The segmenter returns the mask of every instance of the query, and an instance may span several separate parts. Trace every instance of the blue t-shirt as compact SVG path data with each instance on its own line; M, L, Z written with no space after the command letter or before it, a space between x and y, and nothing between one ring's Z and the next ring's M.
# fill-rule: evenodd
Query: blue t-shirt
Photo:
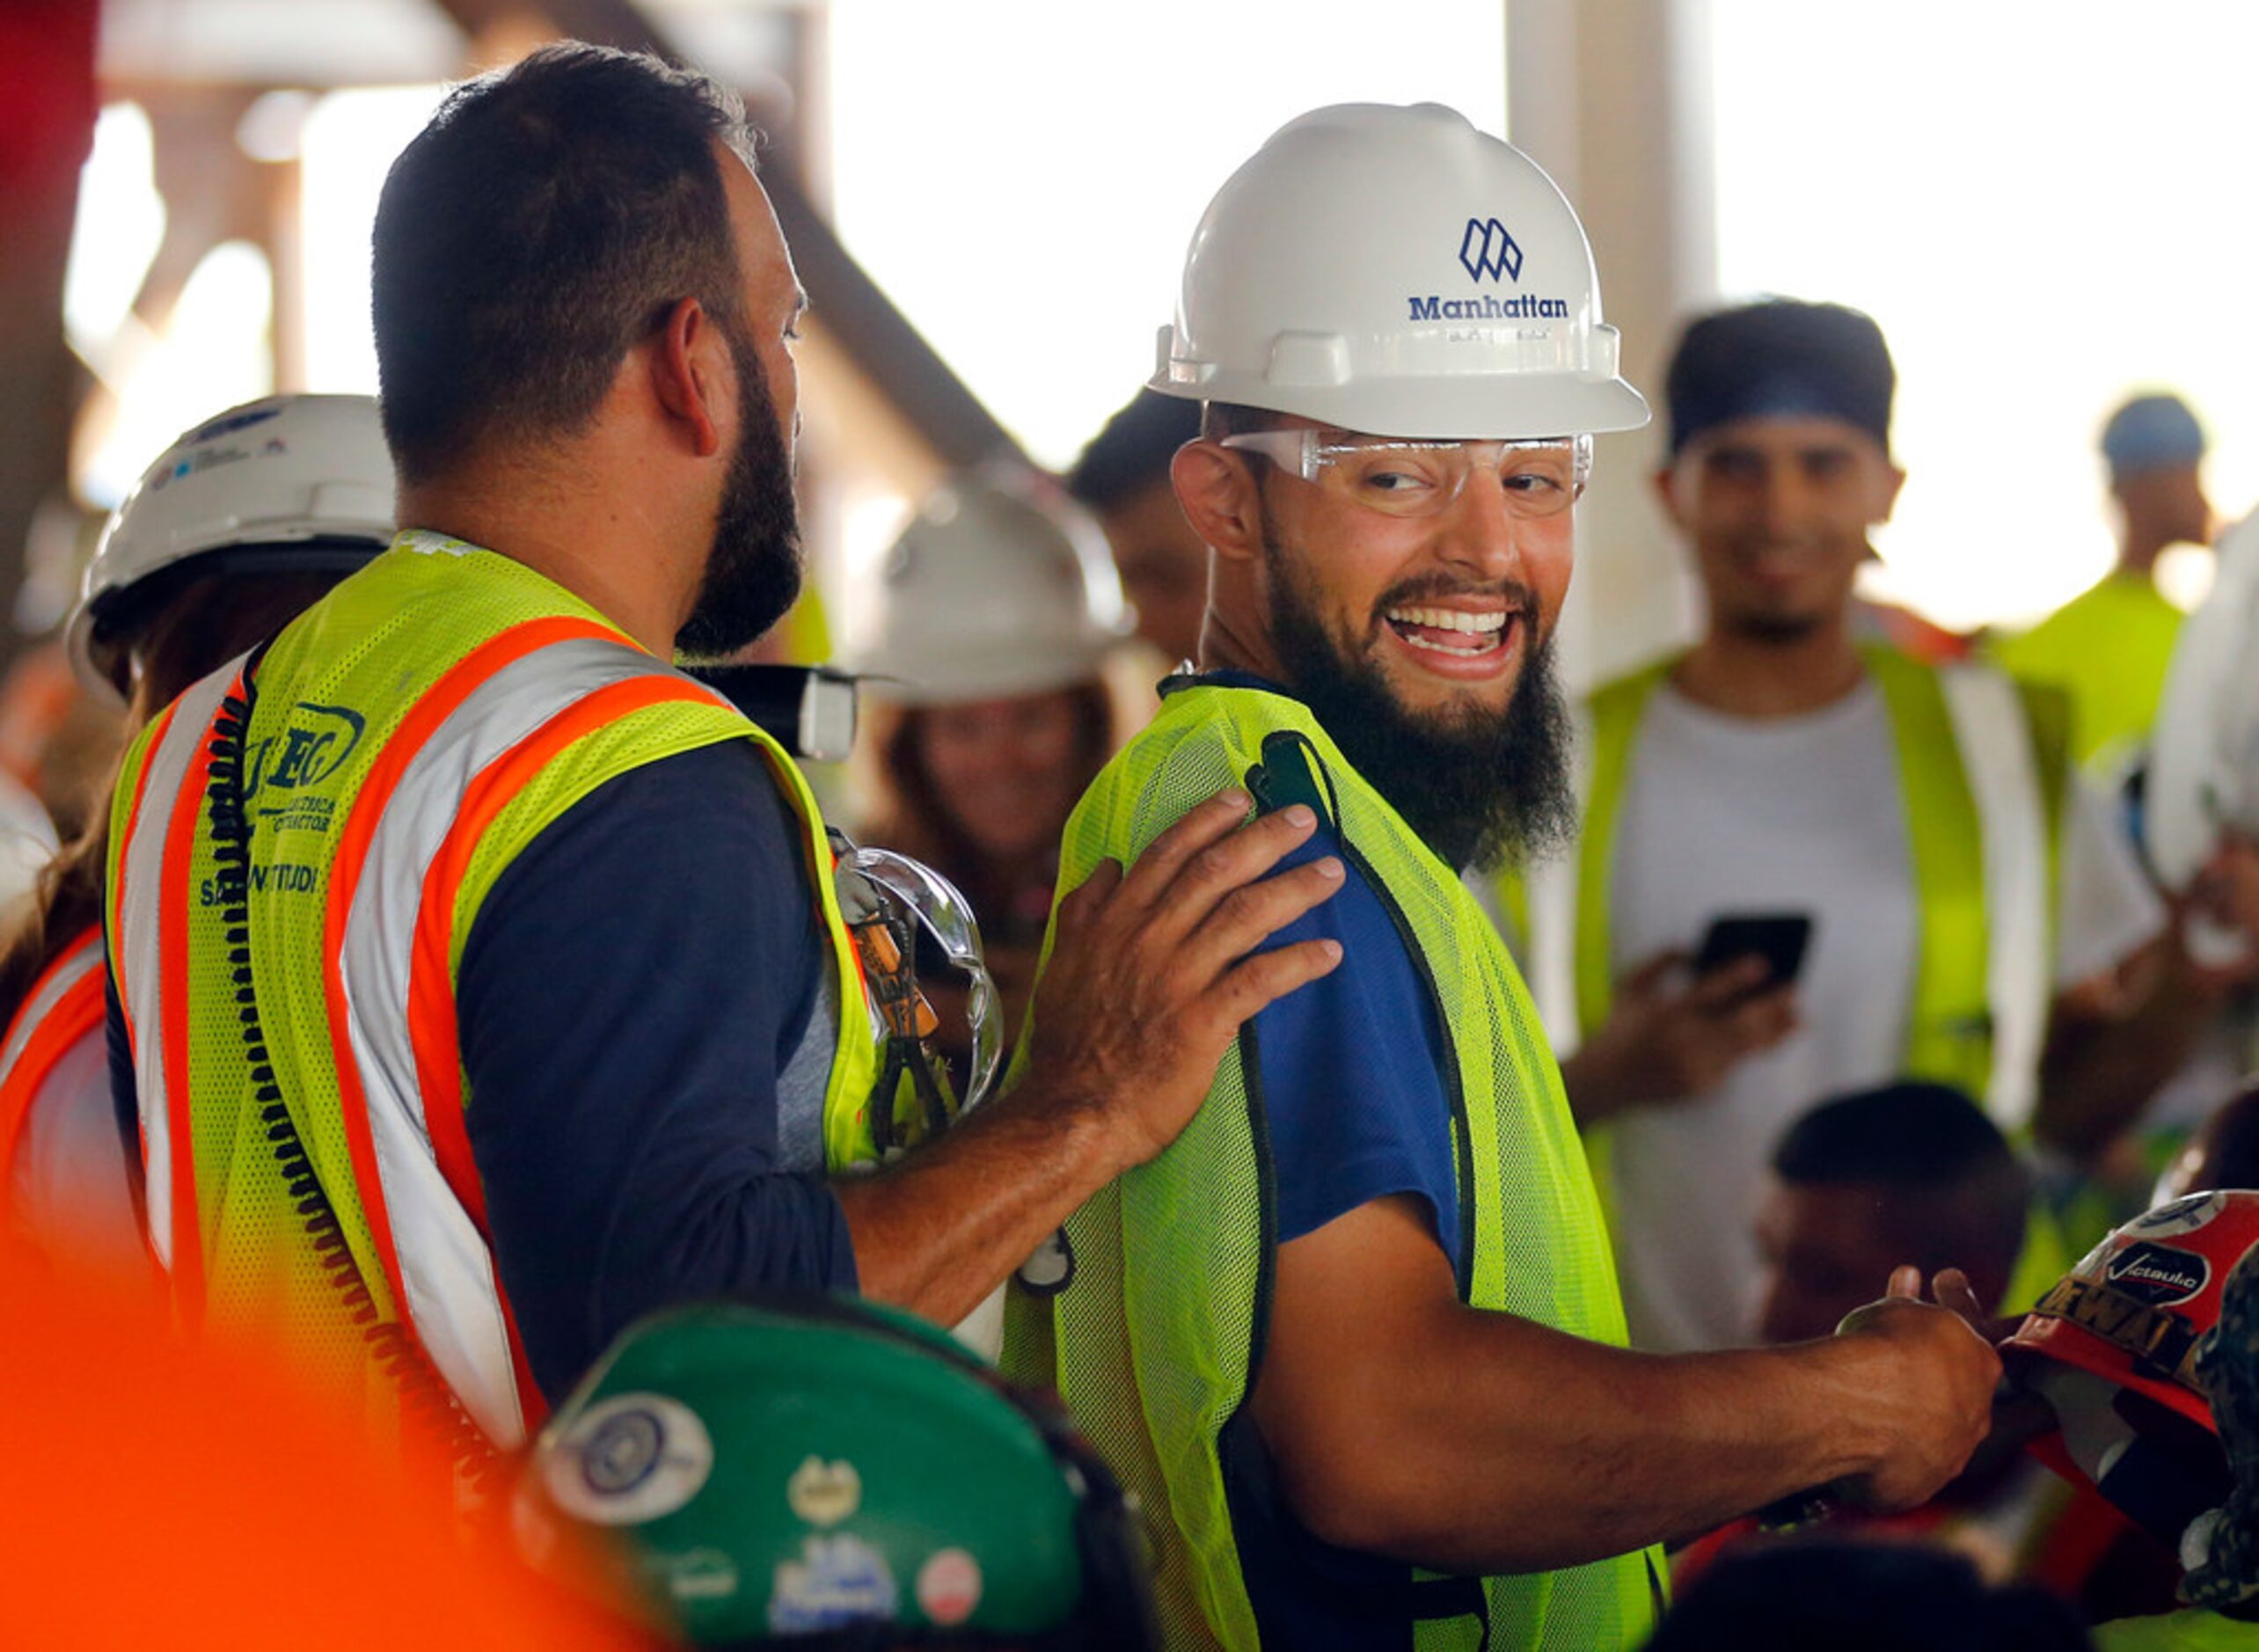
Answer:
M1452 1113L1442 1078L1446 1048L1433 1003L1383 894L1369 881L1354 859L1344 857L1346 874L1341 892L1272 938L1273 947L1313 939L1334 939L1342 946L1342 961L1332 973L1258 1012L1250 1027L1276 1173L1277 1235L1283 1244L1305 1236L1357 1207L1395 1194L1420 1199L1447 1254L1458 1227ZM1323 829L1284 863L1289 867L1342 851L1337 836Z
M1243 1052L1259 1087L1274 1172L1277 1241L1284 1246L1373 1201L1402 1194L1420 1202L1440 1247L1456 1268L1458 1224L1454 1117L1444 1076L1451 1057L1437 1009L1386 894L1345 853L1345 882L1336 895L1273 937L1269 947L1330 937L1344 948L1335 970L1261 1010L1243 1031ZM1244 1407L1223 1429L1217 1444L1241 1569L1264 1644L1349 1652L1413 1647L1413 1615L1454 1616L1480 1605L1480 1587L1466 1579L1419 1583L1407 1563L1327 1546L1306 1531L1280 1494L1268 1451ZM1323 826L1285 865L1342 852L1338 834ZM1204 680L1282 693L1276 685L1234 673Z

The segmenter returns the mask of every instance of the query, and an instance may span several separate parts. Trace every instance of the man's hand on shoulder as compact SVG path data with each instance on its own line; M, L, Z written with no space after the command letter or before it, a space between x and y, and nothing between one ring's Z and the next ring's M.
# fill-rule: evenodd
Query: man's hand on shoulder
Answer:
M1315 815L1302 805L1247 821L1248 797L1231 789L1197 808L1152 842L1127 874L1108 859L1059 905L1053 950L1035 996L1030 1066L1019 1090L1029 1105L1091 1110L1101 1122L1115 1171L1145 1162L1167 1145L1193 1117L1226 1049L1244 1022L1271 1002L1334 969L1342 957L1338 943L1310 940L1264 952L1255 948L1342 888L1342 863L1331 855L1267 876L1315 831Z

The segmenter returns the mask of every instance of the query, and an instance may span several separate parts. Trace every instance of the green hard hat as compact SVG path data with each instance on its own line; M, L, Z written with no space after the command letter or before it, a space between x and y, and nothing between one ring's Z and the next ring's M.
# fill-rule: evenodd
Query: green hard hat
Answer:
M657 1622L694 1645L713 1647L822 1637L848 1645L1151 1647L1154 1642L1145 1558L1132 1504L1053 1405L1013 1387L940 1332L913 1319L847 1298L715 1303L656 1312L623 1333L543 1429L520 1486L515 1518L521 1542L537 1564L564 1530L608 1546L626 1590Z

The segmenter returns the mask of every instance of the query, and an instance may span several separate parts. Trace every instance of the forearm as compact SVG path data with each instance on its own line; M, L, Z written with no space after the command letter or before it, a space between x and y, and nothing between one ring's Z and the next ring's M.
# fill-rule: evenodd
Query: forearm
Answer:
M2223 1001L2219 988L2197 975L2175 948L2174 956L2156 972L2153 984L2131 1014L2110 1019L2057 1014L2042 1062L2041 1094L2034 1121L2035 1133L2043 1143L2080 1158L2092 1157L2135 1122L2160 1086L2184 1063Z
M1389 1448L1361 1458L1363 1484L1311 1485L1290 1452L1281 1454L1283 1478L1304 1522L1333 1540L1444 1569L1484 1574L1546 1569L1593 1561L1663 1539L1695 1534L1795 1492L1865 1472L1877 1451L1875 1374L1868 1352L1848 1341L1669 1358L1637 1354L1568 1337L1510 1316L1457 1309L1441 1338L1371 1373L1365 1432Z
M1118 1170L1118 1159L1097 1107L1064 1102L1043 1093L1044 1080L1033 1074L1007 1096L976 1111L934 1144L877 1173L840 1177L831 1183L847 1218L862 1294L946 1325L956 1323L977 1305Z

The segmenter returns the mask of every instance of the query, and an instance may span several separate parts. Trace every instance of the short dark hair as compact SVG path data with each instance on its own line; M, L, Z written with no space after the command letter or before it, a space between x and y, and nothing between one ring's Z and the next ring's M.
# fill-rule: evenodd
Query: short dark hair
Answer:
M1751 417L1813 415L1839 419L1866 432L1888 453L1896 372L1881 329L1869 316L1843 305L1773 298L1702 316L1685 328L1665 373L1670 452L1675 457L1692 439L1715 426Z
M1201 404L1142 388L1132 400L1115 412L1083 450L1066 479L1068 491L1085 505L1101 512L1119 508L1154 485L1167 486L1172 459L1178 449L1202 435Z
M752 142L738 98L707 77L641 55L571 42L540 49L511 68L460 85L391 166L373 230L372 304L384 429L400 477L410 483L441 474L491 441L559 438L586 428L608 391L624 355L684 296L698 296L723 328L742 327L739 269L717 143L751 161Z
M1916 1236L1946 1246L1964 1237L1984 1244L1988 1258L2005 1268L2012 1263L2024 1236L2030 1186L2028 1173L2004 1135L1971 1097L1950 1085L1916 1080L1903 1080L1823 1101L1799 1118L1782 1137L1773 1155L1773 1170L1787 1184L1878 1185L1906 1196L1908 1224L1925 1231ZM1953 1202L1963 1232L1944 1233L1941 1201ZM1947 1254L1944 1261L1964 1266L1967 1260Z

